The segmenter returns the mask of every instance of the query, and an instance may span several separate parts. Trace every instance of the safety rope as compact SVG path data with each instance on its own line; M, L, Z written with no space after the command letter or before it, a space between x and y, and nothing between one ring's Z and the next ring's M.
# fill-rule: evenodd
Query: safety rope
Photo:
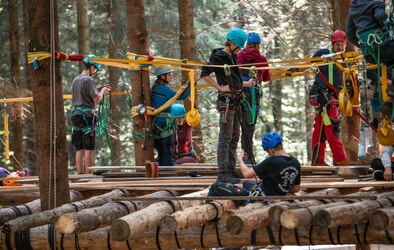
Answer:
M104 132L106 136L106 140L110 150L112 153L112 149L110 141L110 138L107 127L112 123L112 111L111 113L112 107L112 96L110 93L108 96L108 99L106 95L103 96L99 103L98 116L98 120L96 128L97 128L97 136L101 136Z

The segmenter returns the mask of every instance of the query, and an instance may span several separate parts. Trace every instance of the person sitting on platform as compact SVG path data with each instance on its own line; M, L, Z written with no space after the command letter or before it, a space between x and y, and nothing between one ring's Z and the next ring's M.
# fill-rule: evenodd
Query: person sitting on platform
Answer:
M245 178L252 178L257 176L261 180L257 183L252 180L247 180L243 182L243 187L241 188L231 184L217 182L212 184L209 191L208 196L267 196L286 195L292 193L300 192L300 181L301 165L297 159L289 155L283 148L283 138L276 132L269 132L262 138L262 147L270 156L253 168L248 167L244 162L244 152L241 152L237 157L241 172ZM234 201L239 205L243 205L250 201Z

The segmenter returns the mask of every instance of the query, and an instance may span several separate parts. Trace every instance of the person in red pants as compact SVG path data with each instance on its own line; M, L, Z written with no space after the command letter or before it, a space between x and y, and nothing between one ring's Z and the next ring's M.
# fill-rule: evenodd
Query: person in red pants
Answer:
M357 163L347 159L343 143L340 138L340 124L339 109L336 95L322 78L316 73L314 84L310 86L309 91L310 103L315 109L316 114L312 137L312 156L311 165L316 166L329 166L325 161L326 142L328 143L332 153L333 159L333 165L341 166L354 165ZM312 57L318 57L335 53L342 53L345 51L347 39L344 31L340 30L335 30L331 36L331 42L332 48L328 49L319 49ZM343 73L335 64L328 64L330 65L319 66L319 71L329 80L329 84L333 85L339 92L343 87ZM301 71L306 69L291 69L292 72Z

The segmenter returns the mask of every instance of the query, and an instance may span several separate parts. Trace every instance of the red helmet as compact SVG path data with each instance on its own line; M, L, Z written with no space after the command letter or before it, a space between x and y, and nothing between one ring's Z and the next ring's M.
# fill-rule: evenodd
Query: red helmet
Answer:
M347 42L347 40L345 32L341 30L337 30L333 32L331 36L331 42L335 42L340 41Z

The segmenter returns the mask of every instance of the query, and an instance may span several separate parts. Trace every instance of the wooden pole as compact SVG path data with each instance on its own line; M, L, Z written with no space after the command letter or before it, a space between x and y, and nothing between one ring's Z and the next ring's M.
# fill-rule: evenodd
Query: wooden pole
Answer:
M40 199L37 199L33 201L23 205L8 207L1 209L0 210L0 226L4 224L4 223L8 221L24 215L35 214L41 212L41 203ZM71 202L78 201L76 200L81 200L83 196L81 193L74 191L70 191L70 198Z
M136 211L150 205L154 201L135 201L130 200L126 201L120 201L107 203L102 206L85 209L79 212L70 213L66 213L59 216L55 223L56 230L60 233L71 234L85 232L94 230L98 228L110 225L114 220ZM156 192L142 197L161 197L176 196L178 192L174 191L159 191Z
M285 227L285 228L292 229L300 227L304 227L314 225L313 222L314 215L319 211L326 208L330 207L344 205L349 203L345 202L334 202L332 203L319 205L296 209L283 211L280 215L280 221L281 225Z
M387 208L382 208L375 211L369 217L369 221L371 228L379 230L385 229L386 230L394 228L394 207L389 207Z
M111 201L115 197L123 196L127 192L117 189L105 194L100 196L96 196L86 200L65 204L59 207L36 214L29 215L23 216L7 222L3 226L3 232L8 233L13 233L24 230L41 225L50 224L54 223L58 216L64 213L74 212L90 207L95 207L100 206Z
M166 216L162 219L160 228L167 232L184 230L192 226L200 226L208 221L218 219L222 216L225 211L229 209L233 209L237 207L233 201L229 200L225 200L221 201L212 201L209 203L198 206L187 208L181 211L178 211L168 216Z
M337 206L324 209L317 212L315 216L315 221L318 226L326 228L336 227L336 226L352 224L361 221L368 220L368 217L377 209L384 207L388 207L392 206L391 200L394 199L394 197L390 198L382 198L375 200L369 200L363 201L341 206Z
M90 249L95 250L114 249L184 249L201 248L205 249L212 248L238 248L250 246L264 246L273 245L277 246L290 245L326 245L349 244L356 244L363 246L370 244L394 244L391 239L394 238L394 230L374 230L367 226L366 222L327 229L318 227L309 227L294 229L288 229L275 225L248 232L243 232L237 235L234 235L227 231L223 224L216 222L208 222L202 226L189 228L176 233L172 232L165 232L161 228L155 227L146 230L137 236L129 238L127 241L115 241L111 238L109 226L92 231L82 233L75 235L66 235L55 232L52 227L47 225L31 228L28 233L23 236L15 234L2 234L1 239L0 250L17 249L16 244L19 244L20 249L31 249L35 250L48 249L52 246L51 249ZM7 241L10 248L6 245Z
M175 200L167 201L154 203L147 207L138 211L120 218L112 222L110 232L112 240L119 241L123 241L128 239L129 237L138 235L139 234L146 230L159 226L162 218L175 212L182 209L193 206L202 204L203 200L183 200L179 201ZM207 195L208 189L200 192L196 192L188 195L182 197L189 197Z

